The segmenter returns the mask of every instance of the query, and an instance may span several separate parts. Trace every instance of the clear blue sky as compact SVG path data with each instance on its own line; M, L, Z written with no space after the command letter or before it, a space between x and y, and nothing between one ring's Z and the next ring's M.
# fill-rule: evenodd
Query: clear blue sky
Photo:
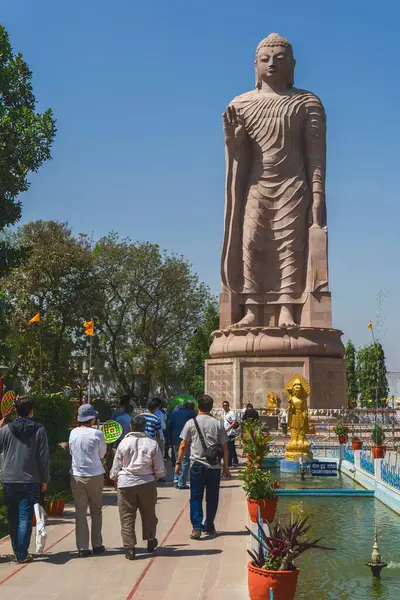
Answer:
M67 2L44 0L2 0L1 21L8 29L14 49L22 52L34 72L34 88L40 108L52 107L59 122L52 160L33 177L30 191L23 195L23 221L42 218L68 221L75 231L93 232L96 238L113 229L136 240L148 240L187 256L202 280L218 293L224 195L224 154L220 115L231 98L254 87L253 58L256 44L273 30L291 39L297 61L296 84L320 95L328 113L328 216L330 251L330 283L333 296L334 324L358 345L369 341L368 321L376 319L376 297L382 288L386 292L381 333L390 368L400 370L399 269L400 80L398 59L400 6L395 0L378 4L369 0L300 1L270 2L266 0L203 0L199 2L179 0L71 0Z

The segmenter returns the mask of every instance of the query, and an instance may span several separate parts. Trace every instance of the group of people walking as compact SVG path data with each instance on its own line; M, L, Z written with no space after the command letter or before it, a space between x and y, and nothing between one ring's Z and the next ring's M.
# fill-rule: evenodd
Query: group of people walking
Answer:
M117 490L122 539L127 559L135 559L137 540L135 529L137 510L141 514L143 539L147 544L147 552L152 553L157 547L157 481L165 479L164 443L166 434L173 450L174 464L174 486L181 491L189 488L186 481L190 480L190 516L192 527L192 539L199 539L204 535L211 537L216 536L215 521L218 505L221 476L230 477L229 464L236 464L237 456L234 450L234 439L238 424L228 405L223 422L212 416L213 398L205 394L198 399L198 415L193 402L187 402L171 414L166 424L157 411L161 410L160 400L149 400L147 411L142 414L133 414L127 403L121 403L121 409L116 417L123 429L123 435L116 448L110 475ZM0 420L0 453L2 457L2 476L10 535L15 558L20 563L30 562L32 558L29 553L34 505L45 491L50 478L50 452L45 428L34 421L34 404L32 398L24 397L15 401L17 418L9 423ZM102 515L104 472L103 462L108 448L103 433L96 425L99 416L92 404L82 404L78 411L78 426L71 431L68 445L71 458L71 488L75 510L77 551L80 558L106 552L102 534ZM91 516L90 531L87 518L88 508ZM204 495L206 500L205 516L203 512Z

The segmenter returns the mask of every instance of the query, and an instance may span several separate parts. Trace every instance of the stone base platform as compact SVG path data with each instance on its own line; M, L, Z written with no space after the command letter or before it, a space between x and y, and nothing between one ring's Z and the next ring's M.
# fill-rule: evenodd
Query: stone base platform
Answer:
M221 358L239 356L299 356L344 358L344 347L341 340L342 332L336 329L311 327L294 327L285 329L278 327L242 327L244 328L223 329L213 332L210 350L210 358Z
M311 394L308 402L311 409L326 409L341 408L346 406L346 384L345 363L343 358L299 356L273 357L236 356L232 357L210 359L205 361L205 391L214 398L216 408L221 407L224 400L229 401L233 409L241 408L250 402L258 407L267 406L267 398L269 393L274 392L278 397L278 403L281 408L287 408L287 397L285 389L286 383L295 372L302 374L311 384Z

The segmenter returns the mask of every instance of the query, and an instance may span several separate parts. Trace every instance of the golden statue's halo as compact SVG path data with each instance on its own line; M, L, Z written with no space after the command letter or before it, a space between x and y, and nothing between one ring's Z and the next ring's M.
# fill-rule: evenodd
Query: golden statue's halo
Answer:
M310 395L311 390L309 382L301 374L295 373L290 379L287 383L286 386L286 390L289 395L290 395L294 384L296 380L299 380L302 387L306 393L307 397L307 399Z

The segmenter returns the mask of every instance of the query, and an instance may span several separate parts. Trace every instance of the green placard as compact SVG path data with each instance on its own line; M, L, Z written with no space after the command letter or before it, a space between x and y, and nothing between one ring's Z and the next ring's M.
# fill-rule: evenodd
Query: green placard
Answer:
M111 444L114 443L122 436L123 432L122 426L116 421L111 420L104 423L101 427L107 444Z

